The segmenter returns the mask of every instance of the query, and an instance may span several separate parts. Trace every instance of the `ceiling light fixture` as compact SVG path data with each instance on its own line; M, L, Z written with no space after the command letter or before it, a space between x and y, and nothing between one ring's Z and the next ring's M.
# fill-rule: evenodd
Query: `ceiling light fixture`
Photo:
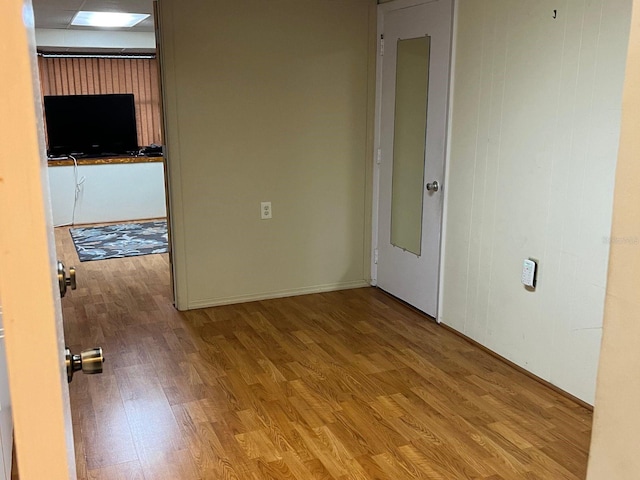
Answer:
M70 25L77 26L102 27L133 27L150 16L149 14L128 13L114 12L103 12L79 11L74 17Z

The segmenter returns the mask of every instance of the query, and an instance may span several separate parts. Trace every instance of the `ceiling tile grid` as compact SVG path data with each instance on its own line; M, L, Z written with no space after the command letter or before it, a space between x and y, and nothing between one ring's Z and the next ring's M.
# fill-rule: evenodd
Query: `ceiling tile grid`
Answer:
M70 22L79 10L90 11L108 11L153 14L153 0L33 0L33 4L36 28L57 29L77 29L82 30L91 29L91 27L71 27ZM112 30L135 31L154 31L154 23L152 18L148 18L134 27L123 29L109 29Z

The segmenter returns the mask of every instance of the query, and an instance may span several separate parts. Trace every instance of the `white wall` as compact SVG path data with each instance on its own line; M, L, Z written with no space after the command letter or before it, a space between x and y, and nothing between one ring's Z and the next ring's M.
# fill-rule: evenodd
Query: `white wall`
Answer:
M72 223L72 218L79 224L135 220L166 217L164 170L162 162L116 164L100 165L78 165L78 181L84 179L81 185L74 216L73 212L75 188L74 166L53 166L48 169L54 225L64 225Z
M446 192L448 202L441 320L503 356L589 403L594 401L595 379L601 339L614 180L620 126L621 100L629 27L631 0L585 0L526 2L515 0L459 0L458 11L450 163ZM540 260L538 291L528 293L520 283L521 262L529 256Z
M182 309L368 285L370 258L370 224L373 97L375 78L375 0L249 0L243 1L163 0L159 5L168 156L171 193L177 307ZM260 220L260 202L272 201L273 219Z

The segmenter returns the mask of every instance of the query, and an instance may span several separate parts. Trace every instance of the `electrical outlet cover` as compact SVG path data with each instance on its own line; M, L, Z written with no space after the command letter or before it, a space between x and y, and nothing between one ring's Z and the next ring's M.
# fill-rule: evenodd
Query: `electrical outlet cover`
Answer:
M271 202L261 202L261 219L265 220L266 219L271 219L272 217L272 209Z

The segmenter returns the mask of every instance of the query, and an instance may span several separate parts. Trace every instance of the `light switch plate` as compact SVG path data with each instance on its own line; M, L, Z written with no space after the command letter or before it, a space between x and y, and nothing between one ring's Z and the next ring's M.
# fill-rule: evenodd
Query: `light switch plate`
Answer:
M524 285L528 287L535 288L536 284L536 276L537 264L534 260L530 259L525 259L523 263L522 274L521 280Z

